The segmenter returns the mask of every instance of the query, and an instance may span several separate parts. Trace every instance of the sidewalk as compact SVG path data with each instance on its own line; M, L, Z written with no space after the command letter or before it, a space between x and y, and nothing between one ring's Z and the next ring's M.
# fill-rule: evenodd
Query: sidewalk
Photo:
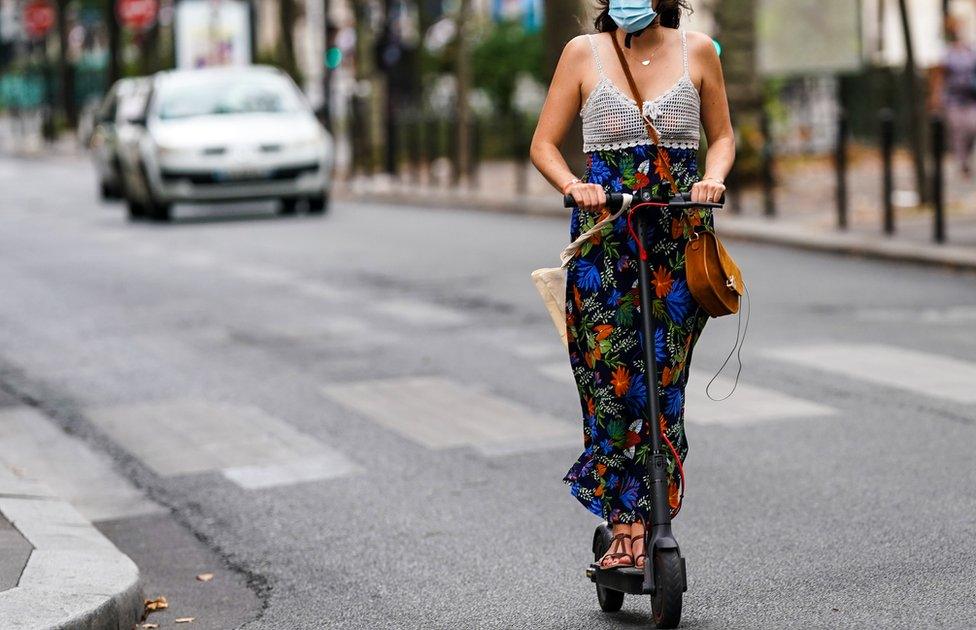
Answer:
M976 181L961 179L948 159L946 163L946 244L939 245L932 241L932 210L908 205L913 202L911 165L906 154L897 154L895 164L896 233L890 237L882 234L881 165L875 153L868 150L853 150L847 179L849 192L849 227L845 232L836 228L835 177L830 158L783 159L777 164L776 217L764 217L761 191L753 188L739 192L737 214L730 208L720 213L717 227L723 236L817 250L976 270ZM339 185L338 196L441 208L474 208L480 210L563 217L569 212L561 207L559 196L532 168L528 166L526 194L519 196L515 189L520 167L512 163L483 163L474 186L430 186L425 173L406 171L397 182L385 175L361 176L346 180Z
M138 568L69 504L55 497L48 488L38 482L22 477L8 467L0 465L0 627L5 630L74 629L129 629L140 620L144 606Z

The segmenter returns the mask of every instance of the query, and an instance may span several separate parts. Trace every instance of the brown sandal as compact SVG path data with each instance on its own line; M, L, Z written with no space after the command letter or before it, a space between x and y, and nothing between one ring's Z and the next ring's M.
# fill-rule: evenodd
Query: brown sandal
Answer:
M646 532L636 535L629 536L632 544L632 551L633 549L633 542L636 540L641 540L644 545L644 552L634 557L634 562L633 566L642 570L643 566L638 566L638 561L643 557L645 564L647 560L646 547Z
M633 560L630 553L625 552L611 552L616 548L622 548L624 539L628 538L628 534L620 533L613 537L606 553L600 558L599 563L600 569L607 570L618 568L628 568L633 567ZM609 561L617 563L609 566L604 562ZM630 558L630 562L626 563L622 560L625 558Z

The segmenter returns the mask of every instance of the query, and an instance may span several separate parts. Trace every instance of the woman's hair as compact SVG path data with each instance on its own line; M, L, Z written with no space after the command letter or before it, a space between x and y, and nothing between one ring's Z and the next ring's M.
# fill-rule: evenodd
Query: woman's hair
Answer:
M674 28L679 28L682 11L692 12L688 0L656 0L656 10L659 15L656 22L665 27ZM609 15L609 0L596 0L599 13L595 20L595 27L598 32L612 32L617 30L618 26Z

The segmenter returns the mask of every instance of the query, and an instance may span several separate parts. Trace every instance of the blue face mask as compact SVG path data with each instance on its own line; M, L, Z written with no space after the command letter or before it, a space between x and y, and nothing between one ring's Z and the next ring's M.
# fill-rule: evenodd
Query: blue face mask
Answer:
M641 31L649 26L657 16L657 12L651 7L651 0L609 0L609 15L622 30L629 34Z

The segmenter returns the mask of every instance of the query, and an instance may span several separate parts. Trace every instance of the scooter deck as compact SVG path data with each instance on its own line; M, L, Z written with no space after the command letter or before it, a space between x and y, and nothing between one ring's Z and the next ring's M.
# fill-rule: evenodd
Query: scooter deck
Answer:
M598 563L593 563L587 569L586 574L593 582L603 587L629 594L639 595L646 594L643 587L644 575L644 570L636 568L624 568L602 569Z

